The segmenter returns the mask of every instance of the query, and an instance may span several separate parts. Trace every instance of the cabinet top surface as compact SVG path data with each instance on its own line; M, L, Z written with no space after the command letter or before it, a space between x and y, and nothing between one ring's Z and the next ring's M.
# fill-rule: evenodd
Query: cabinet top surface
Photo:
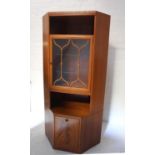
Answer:
M55 16L80 16L78 15L82 16L82 15L86 16L86 15L90 16L90 15L94 16L99 13L100 14L106 15L109 16L108 14L97 11L64 11L60 12L49 12L44 15Z

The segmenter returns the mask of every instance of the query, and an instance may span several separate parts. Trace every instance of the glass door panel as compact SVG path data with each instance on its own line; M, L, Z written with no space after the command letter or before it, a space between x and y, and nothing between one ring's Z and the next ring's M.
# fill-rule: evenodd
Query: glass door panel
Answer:
M90 39L76 38L52 38L52 65L52 73L51 71L52 77L52 86L58 86L74 88L85 88L87 89L89 85L89 76L90 48L90 43L91 45Z

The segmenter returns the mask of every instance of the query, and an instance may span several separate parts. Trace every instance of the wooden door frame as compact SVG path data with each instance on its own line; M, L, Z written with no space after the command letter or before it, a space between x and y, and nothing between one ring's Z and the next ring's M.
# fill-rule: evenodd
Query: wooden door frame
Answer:
M92 72L92 65L91 65L93 61L93 54L94 56L93 51L94 53L93 46L93 37L95 36L91 35L71 35L73 34L69 35L68 34L66 35L55 34L53 35L49 35L49 43L50 47L49 52L49 76L50 90L53 91L57 92L68 93L73 94L73 93L77 94L90 95L91 93L91 82L92 76L91 78ZM53 79L52 70L52 52L53 54L52 47L52 39L85 39L90 40L90 45L89 58L88 79L88 87L86 88L81 88L69 87L57 86L53 86L52 84L53 80L52 77Z

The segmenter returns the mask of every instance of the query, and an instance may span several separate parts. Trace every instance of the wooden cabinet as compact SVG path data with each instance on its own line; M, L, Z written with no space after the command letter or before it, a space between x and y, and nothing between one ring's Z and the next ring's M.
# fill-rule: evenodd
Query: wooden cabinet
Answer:
M43 18L43 39L44 73L44 92L45 114L45 128L46 134L53 147L53 148L77 153L81 153L100 142L103 110L106 78L106 74L108 50L108 45L110 21L110 16L106 14L94 11L88 11L84 12L51 12L46 14Z

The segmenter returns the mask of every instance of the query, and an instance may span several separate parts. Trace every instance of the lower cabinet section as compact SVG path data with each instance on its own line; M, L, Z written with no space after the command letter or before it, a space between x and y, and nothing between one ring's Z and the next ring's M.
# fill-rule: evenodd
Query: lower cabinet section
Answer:
M74 152L79 150L80 141L79 143L80 131L80 119L76 118L72 118L65 116L55 116L54 123L55 121L54 132L54 141L55 147L56 149L60 149Z
M54 114L54 118L52 119L48 119L48 118L53 115L46 116L46 120L48 120L45 125L46 129L46 134L48 138L52 143L51 143L54 149L55 149L72 152L77 153L82 153L89 149L91 147L99 143L100 142L101 132L102 116L102 112L83 117L74 116L59 114ZM51 120L51 124L50 122Z

